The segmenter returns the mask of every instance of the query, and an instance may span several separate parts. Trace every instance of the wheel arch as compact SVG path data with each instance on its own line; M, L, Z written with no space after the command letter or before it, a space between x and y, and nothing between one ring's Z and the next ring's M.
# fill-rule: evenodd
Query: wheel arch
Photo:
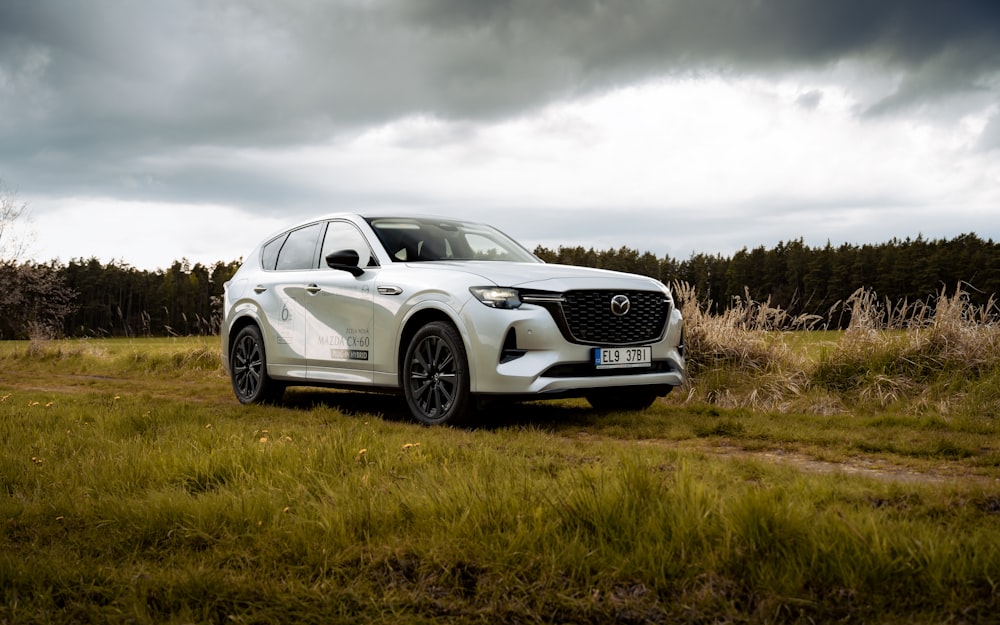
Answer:
M430 323L438 321L447 323L455 328L461 338L467 354L467 366L469 370L470 384L475 378L475 373L472 364L472 359L468 357L470 347L468 339L459 322L454 317L444 310L433 307L427 307L413 313L404 323L400 333L396 356L397 374L397 381L399 388L403 388L403 376L405 368L404 362L408 346L419 329Z
M264 336L264 330L260 321L255 316L249 315L242 315L234 320L228 331L225 359L228 361L232 352L235 339L242 329L248 326L253 325L257 326L261 333L262 337Z

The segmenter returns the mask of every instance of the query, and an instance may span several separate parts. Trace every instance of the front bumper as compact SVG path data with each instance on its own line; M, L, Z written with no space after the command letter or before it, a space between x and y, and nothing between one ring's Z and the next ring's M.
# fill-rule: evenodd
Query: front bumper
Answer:
M587 390L629 387L661 387L663 395L672 387L682 385L685 380L685 365L682 350L682 319L678 310L671 310L666 330L658 340L648 344L652 351L652 366L648 368L609 370L598 370L593 364L593 349L601 346L568 342L551 314L542 306L526 304L515 310L492 309L473 301L462 310L470 369L470 388L476 394L521 396L584 394Z

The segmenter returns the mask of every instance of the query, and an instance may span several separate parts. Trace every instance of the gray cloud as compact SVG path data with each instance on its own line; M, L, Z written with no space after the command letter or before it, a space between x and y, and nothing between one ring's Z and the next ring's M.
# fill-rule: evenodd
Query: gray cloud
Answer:
M452 38L462 35L505 53L489 57L504 60L501 69L517 65L526 80L523 96L527 101L539 94L531 80L540 73L551 72L550 90L601 88L614 83L662 73L728 69L734 72L772 71L807 66L820 66L848 58L862 59L904 74L903 89L892 96L901 102L938 93L979 88L983 80L996 75L1000 61L1000 5L989 1L932 2L847 0L840 2L785 0L730 2L725 0L631 1L550 2L510 1L470 3L459 0L418 0L407 4L409 15L439 37ZM471 75L481 69L473 54L459 61ZM517 91L517 81L497 81Z
M811 90L802 94L797 98L796 103L804 109L816 109L822 101L823 93L819 90Z
M1000 110L994 112L987 122L980 139L979 148L986 151L996 150L1000 150Z
M200 189L226 194L227 164L201 163L202 171L178 171L155 159L194 146L275 147L324 142L364 127L415 114L470 120L503 118L556 101L660 76L723 72L735 75L826 67L843 60L863 61L884 69L894 82L883 97L866 104L869 113L882 115L968 93L996 98L1000 65L1000 5L993 0L918 2L910 0L759 0L751 3L722 0L395 0L355 2L189 0L134 2L103 0L81 3L38 0L0 4L0 174L25 188L67 187L83 193L109 189L121 194L170 195L185 180L202 179ZM803 106L818 105L818 95L806 95Z

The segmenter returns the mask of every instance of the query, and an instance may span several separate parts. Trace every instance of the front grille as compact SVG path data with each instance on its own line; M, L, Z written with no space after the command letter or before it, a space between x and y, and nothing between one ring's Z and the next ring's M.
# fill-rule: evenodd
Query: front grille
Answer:
M529 295L523 298L543 306L552 314L565 338L573 343L593 345L631 345L658 341L663 335L670 312L671 301L661 292L647 291L597 290L566 291L560 298L547 297L534 299ZM627 296L630 308L626 314L619 316L612 313L612 299L619 295Z

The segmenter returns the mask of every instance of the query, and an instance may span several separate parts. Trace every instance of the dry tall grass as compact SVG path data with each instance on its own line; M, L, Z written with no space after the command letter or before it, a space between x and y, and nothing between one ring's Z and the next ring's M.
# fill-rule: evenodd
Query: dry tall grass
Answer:
M688 397L701 399L727 407L745 406L767 409L777 409L788 404L791 398L798 397L807 387L806 364L801 357L792 352L784 341L775 340L775 334L788 329L811 329L822 319L806 316L794 317L770 304L770 300L757 303L746 290L744 298L737 298L721 313L713 313L714 302L700 300L693 286L679 281L672 286L685 319L686 350L691 381Z
M748 292L722 313L712 314L713 303L700 301L693 287L682 282L673 286L686 320L690 383L688 396L730 407L742 406L772 410L808 410L819 413L845 411L848 404L871 405L883 408L902 402L915 411L927 408L943 410L970 392L966 385L993 376L1000 378L1000 307L994 297L981 307L971 304L968 292L959 287L950 297L944 289L928 302L889 302L868 289L858 289L848 300L831 308L826 319L814 316L795 317L764 302L755 302ZM842 314L849 314L849 325L834 345L810 359L790 350L780 333L821 327ZM1000 395L993 400L1000 406Z

